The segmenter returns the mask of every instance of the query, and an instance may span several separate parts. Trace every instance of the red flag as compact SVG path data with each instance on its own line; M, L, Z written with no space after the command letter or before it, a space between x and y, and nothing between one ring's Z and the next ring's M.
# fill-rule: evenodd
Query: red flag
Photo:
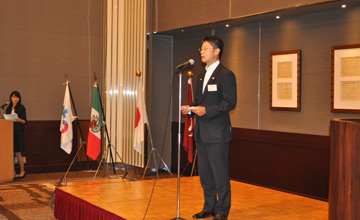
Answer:
M184 134L183 145L185 150L188 154L188 160L191 164L193 161L193 134L195 122L194 121L194 117L189 118L189 117L186 116L185 121L185 129ZM191 78L188 79L187 92L187 105L191 104L193 102L192 87L192 82Z

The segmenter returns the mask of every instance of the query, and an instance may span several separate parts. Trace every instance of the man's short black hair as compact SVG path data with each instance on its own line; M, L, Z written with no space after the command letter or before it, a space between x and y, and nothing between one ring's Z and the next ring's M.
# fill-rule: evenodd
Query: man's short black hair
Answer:
M210 44L215 47L213 48L218 48L220 49L219 58L221 58L223 52L224 46L224 44L221 38L213 35L212 36L208 36L203 39L202 42L203 44L206 41L210 43Z

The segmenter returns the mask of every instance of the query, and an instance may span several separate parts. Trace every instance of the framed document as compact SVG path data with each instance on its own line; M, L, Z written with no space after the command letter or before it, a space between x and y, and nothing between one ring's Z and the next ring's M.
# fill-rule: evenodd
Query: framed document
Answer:
M293 51L278 52L274 52L270 53L270 68L271 72L270 77L270 110L277 110L300 111L300 77L301 55L301 50L291 50Z
M332 86L331 93L332 105L331 112L360 113L360 44L356 45L336 46L332 47Z

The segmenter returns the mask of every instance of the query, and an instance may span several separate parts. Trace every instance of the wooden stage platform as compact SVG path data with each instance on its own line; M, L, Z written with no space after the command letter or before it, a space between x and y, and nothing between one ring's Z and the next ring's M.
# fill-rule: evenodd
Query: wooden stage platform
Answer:
M94 210L99 209L101 212L110 214L111 217L103 217L103 219L126 219L130 220L151 219L158 220L171 219L177 217L177 178L169 178L167 179L157 179L153 190L154 180L132 181L120 179L108 179L91 181L75 182L68 182L67 186L58 187L56 190L54 215L60 220L77 219L91 219L83 215L91 212L92 219L102 219L102 217L94 217L96 214ZM244 183L235 181L231 181L232 197L232 204L229 219L254 220L256 219L261 220L324 220L328 219L328 203L323 201L313 199ZM199 177L181 177L180 182L180 217L184 219L192 219L192 215L202 210L203 202L203 197ZM71 212L75 212L82 216L73 217L65 216ZM72 199L76 203L88 204L86 206L71 204ZM153 191L153 194L150 202L151 191ZM75 208L80 210L71 210Z

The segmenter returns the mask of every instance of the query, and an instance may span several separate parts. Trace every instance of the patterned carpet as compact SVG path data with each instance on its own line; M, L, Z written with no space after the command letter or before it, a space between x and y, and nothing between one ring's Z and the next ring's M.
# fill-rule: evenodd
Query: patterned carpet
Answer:
M64 174L65 173L44 173L40 174L27 174L25 178L21 179L15 179L14 181L0 184L0 220L17 220L21 219L28 220L55 220L54 212L51 208L51 197L57 186ZM67 176L67 181L91 181L96 173L87 171L81 171L79 172L70 172ZM110 178L109 176L110 172L106 171L100 171L96 179L106 178ZM61 182L64 186L64 181ZM116 176L111 178L117 178Z
M16 183L12 184L0 185L0 220L6 219L13 220L25 219L28 220L51 220L55 219L53 213L53 209L50 208L50 199L52 194L55 189L57 182L52 182L34 183L28 182L30 183Z

